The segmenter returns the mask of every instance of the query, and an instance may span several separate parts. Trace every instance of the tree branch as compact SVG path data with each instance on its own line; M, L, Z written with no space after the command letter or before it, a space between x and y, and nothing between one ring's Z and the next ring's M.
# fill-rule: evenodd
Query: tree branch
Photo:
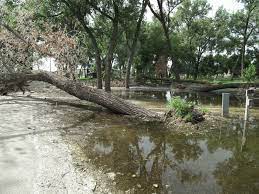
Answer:
M106 17L112 21L115 19L104 11L100 9L102 8L97 7L95 4L88 0L86 0L86 3L90 5L93 9L97 11L102 15Z
M148 5L148 6L155 17L160 21L161 21L161 19L158 13L156 13L151 4L149 0Z

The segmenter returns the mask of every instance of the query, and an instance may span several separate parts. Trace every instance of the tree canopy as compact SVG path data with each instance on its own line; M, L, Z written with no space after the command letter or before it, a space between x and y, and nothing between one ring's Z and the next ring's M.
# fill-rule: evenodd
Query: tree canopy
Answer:
M257 75L259 70L258 55L258 34L259 30L258 21L259 17L258 0L240 0L244 7L231 14L221 6L213 17L209 14L212 7L207 0L159 0L155 1L143 0L110 0L106 1L100 0L48 0L44 1L34 0L6 0L1 2L0 15L1 22L0 33L0 61L1 71L29 71L38 59L45 56L50 56L56 59L59 73L67 76L72 79L78 79L76 69L82 64L91 62L97 74L97 88L103 88L103 80L106 92L110 90L110 82L114 78L126 79L126 87L129 87L131 78L139 79L145 76L154 77L158 75L159 68L167 67L166 73L161 76L179 79L190 78L194 79L227 75L234 76L241 76L245 68L252 64L257 67ZM146 18L147 12L154 15L151 21ZM161 57L165 57L165 64L161 64Z

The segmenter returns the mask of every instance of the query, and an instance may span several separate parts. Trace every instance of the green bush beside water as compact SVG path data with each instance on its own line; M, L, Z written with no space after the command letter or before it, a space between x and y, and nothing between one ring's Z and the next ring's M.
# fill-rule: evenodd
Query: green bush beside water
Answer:
M168 114L167 112L167 117L171 117L174 115L181 118L186 122L190 122L194 124L198 123L204 120L204 119L203 115L208 112L208 110L199 108L196 108L194 102L189 102L184 99L180 99L182 98L178 96L176 97L174 97L168 101L167 106L169 110Z
M194 103L192 102L188 102L184 99L182 99L178 96L176 97L171 98L168 102L167 107L171 110L173 109L177 115L178 116L182 117L182 118L187 116L187 115L193 111L194 107Z

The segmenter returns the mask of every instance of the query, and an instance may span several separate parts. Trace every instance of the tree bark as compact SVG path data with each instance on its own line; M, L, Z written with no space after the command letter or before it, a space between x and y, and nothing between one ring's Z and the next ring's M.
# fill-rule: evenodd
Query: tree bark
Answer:
M69 94L74 96L82 100L87 100L87 101L95 103L104 107L115 113L134 116L150 120L159 120L162 118L156 113L137 106L122 99L109 93L105 92L102 90L93 88L86 86L81 83L77 81L70 80L64 77L51 73L43 71L38 71L31 73L19 73L7 74L0 76L0 84L4 85L11 84L19 86L23 84L27 81L41 81L49 83L66 92Z
M130 49L130 52L129 57L127 62L127 66L125 82L125 86L128 90L129 87L130 79L130 74L131 68L133 61L135 55L137 42L139 35L141 27L141 24L143 19L147 4L148 4L148 0L143 0L141 12L137 22L136 30L134 36L132 45Z

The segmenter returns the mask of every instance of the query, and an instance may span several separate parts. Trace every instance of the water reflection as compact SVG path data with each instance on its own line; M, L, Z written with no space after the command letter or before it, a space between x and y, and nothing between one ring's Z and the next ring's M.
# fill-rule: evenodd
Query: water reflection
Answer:
M230 193L240 193L240 191L248 193L253 193L259 190L259 149L256 143L259 141L259 129L257 125L250 127L247 123L244 130L243 125L236 121L232 126L227 126L223 129L219 129L205 136L188 136L168 131L161 126L139 126L129 124L125 125L125 121L121 118L114 118L106 120L98 121L92 134L83 141L79 142L85 157L90 158L93 164L102 169L107 173L114 172L116 185L121 190L126 191L130 190L136 193Z
M200 104L214 106L220 106L221 104L221 93L196 92L179 92L167 90L168 91L148 91L128 90L114 90L113 93L125 99L136 100L153 102L151 101L158 101L164 104L170 99L174 96L181 96L181 98L191 101L195 102L196 104ZM230 105L232 106L239 107L243 107L244 105L244 100L241 96L235 95L231 95L230 98Z

